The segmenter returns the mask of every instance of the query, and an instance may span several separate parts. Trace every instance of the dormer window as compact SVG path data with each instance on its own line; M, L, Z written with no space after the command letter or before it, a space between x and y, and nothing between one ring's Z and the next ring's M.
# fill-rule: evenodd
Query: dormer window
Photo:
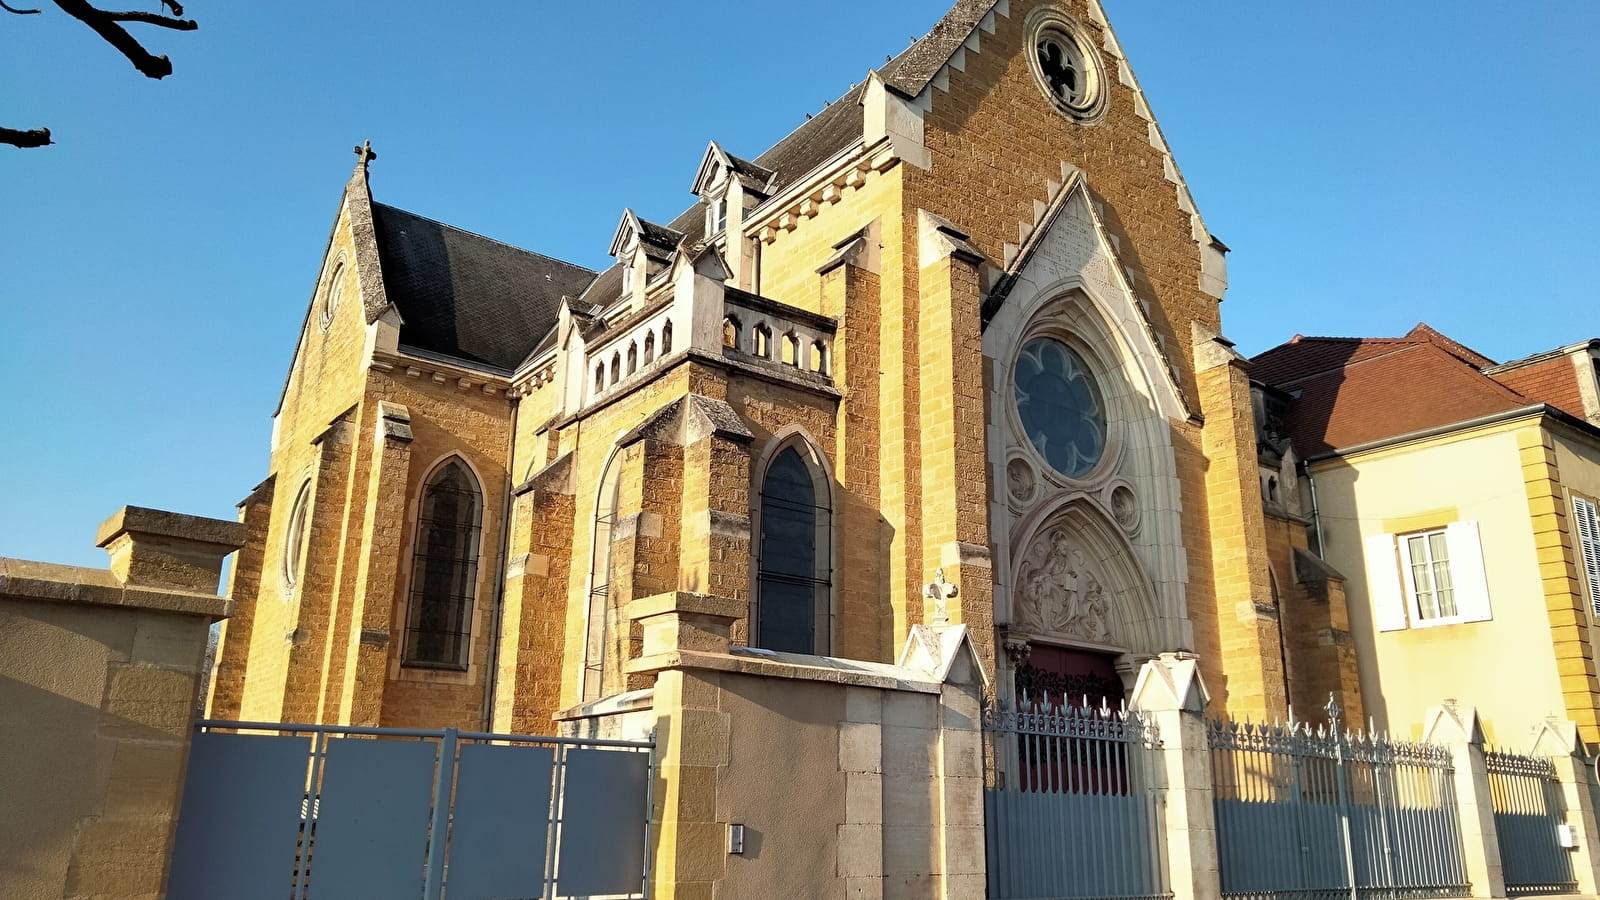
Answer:
M633 264L624 262L622 274L622 286L621 291L625 296L633 291L634 276Z
M708 237L712 237L725 231L727 223L727 210L728 202L725 194L716 198L712 201L708 219Z

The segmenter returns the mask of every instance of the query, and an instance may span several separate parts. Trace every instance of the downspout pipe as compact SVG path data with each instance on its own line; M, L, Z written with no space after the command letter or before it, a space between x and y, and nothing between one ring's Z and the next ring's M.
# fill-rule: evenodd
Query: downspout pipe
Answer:
M1302 460L1300 464L1301 471L1307 482L1309 489L1311 504L1311 513L1317 541L1317 554L1320 559L1325 559L1325 548L1323 530L1320 519L1320 511L1314 478L1310 468L1309 461Z

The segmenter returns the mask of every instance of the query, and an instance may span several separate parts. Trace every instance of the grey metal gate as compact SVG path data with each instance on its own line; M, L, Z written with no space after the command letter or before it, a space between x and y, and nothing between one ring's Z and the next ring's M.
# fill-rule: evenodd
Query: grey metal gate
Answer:
M1560 845L1558 829L1565 815L1565 806L1557 773L1551 761L1502 752L1486 752L1485 757L1498 840L1507 890L1511 894L1573 893L1577 888L1569 852Z
M1332 729L1216 722L1209 727L1221 885L1224 898L1413 898L1469 896L1448 749L1338 730L1338 706L1329 703Z
M466 900L600 896L645 897L653 744L480 733L217 721L201 721L190 754L167 897L171 900L286 900L393 900L403 898Z
M985 791L985 824L989 896L993 900L1169 897L1167 873L1161 853L1159 797L1152 775L1155 740L1151 728L1139 717L1124 710L1059 705L1031 700L1024 694L1018 710L990 709L984 715L989 753L997 768L994 786Z

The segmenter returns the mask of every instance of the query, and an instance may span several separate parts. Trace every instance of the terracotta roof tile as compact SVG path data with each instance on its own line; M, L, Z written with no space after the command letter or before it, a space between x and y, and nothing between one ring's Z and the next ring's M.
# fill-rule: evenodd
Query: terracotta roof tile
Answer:
M1284 424L1299 454L1304 457L1530 405L1534 401L1479 371L1479 367L1493 362L1421 324L1404 338L1300 338L1260 354L1253 360L1252 377L1288 393L1294 398Z

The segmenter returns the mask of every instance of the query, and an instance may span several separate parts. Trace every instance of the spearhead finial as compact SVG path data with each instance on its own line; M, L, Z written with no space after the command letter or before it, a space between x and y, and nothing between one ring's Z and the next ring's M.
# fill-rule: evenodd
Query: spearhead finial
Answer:
M353 151L356 155L358 159L358 170L365 171L369 163L377 157L377 153L371 149L370 140L364 141L363 145L354 147Z

